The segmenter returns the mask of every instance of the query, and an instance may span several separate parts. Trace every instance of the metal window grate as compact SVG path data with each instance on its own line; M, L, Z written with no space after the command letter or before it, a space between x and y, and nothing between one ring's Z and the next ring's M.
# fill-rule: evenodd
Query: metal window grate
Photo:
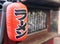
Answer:
M28 28L28 33L32 33L38 31L40 31L46 28L47 28L47 16L45 12L41 11L29 11L28 16L28 26L29 30Z

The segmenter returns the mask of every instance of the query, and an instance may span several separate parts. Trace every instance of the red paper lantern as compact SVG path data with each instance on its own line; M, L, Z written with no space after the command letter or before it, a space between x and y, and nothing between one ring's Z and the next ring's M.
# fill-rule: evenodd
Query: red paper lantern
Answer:
M17 3L13 3L7 6L6 15L6 22L7 28L7 32L9 39L13 40L14 41L22 41L26 39L28 31L28 17L27 12L28 14L27 9L27 7L23 4L20 2L15 2Z

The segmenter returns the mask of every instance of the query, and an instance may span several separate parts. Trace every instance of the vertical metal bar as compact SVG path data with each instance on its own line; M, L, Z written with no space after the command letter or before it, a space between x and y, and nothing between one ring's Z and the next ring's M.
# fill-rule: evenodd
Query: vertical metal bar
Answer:
M44 30L45 22L45 13L43 11L43 28Z
M39 12L39 31L40 29L40 10Z
M39 17L41 17L40 21L41 23L39 23L42 24L42 21L41 22L42 16L42 12L40 11L41 16ZM42 25L41 25L41 29L42 29Z
M31 32L33 31L33 26L32 19L33 21L32 17L33 15L31 10L31 23L32 27Z
M42 30L44 27L44 12L42 10L43 19L42 17L43 21L42 19L43 23L42 21L43 24L42 25Z
M34 30L34 11L32 11L32 20L33 26L32 33Z
M39 12L39 31L40 29L40 10Z
M34 17L34 26L35 24L35 19L36 11L33 12L35 12ZM35 25L34 27L34 32L35 30Z
M41 21L42 24L41 29L43 28L43 11L41 11L42 15L41 13L42 16L41 19L42 23Z
M41 29L41 10L40 12L40 31Z
M39 18L40 14L39 16L39 11L38 14L38 30L40 26L39 25L40 25L39 20L40 16Z
M45 13L43 11L43 30L45 26Z
M34 17L34 26L35 24L35 19L36 11L33 12L35 12ZM35 30L35 25L34 27L34 32Z
M40 16L39 22L40 30L41 28L41 21L40 23L41 17L41 10L39 14L40 14L39 18Z
M41 21L43 20L43 15L41 10ZM41 22L41 30L42 28L43 23Z
M37 21L36 21L38 26L37 27L37 32L39 29L39 10L37 13Z
M36 22L37 12L36 10L35 19L35 32L36 30Z
M35 25L36 27L35 32L37 29L37 25L38 27L37 23L38 21L37 20L37 15L38 17L37 12L38 12L36 8L36 21L35 19L36 24Z
M36 25L37 28L36 31L40 30L38 28L38 13L39 11L37 9L37 18L36 23L37 27Z
M34 19L35 11L33 11L33 19ZM33 26L33 30L35 31L35 26ZM34 20L32 21L34 22ZM34 25L35 25L36 24L34 24Z

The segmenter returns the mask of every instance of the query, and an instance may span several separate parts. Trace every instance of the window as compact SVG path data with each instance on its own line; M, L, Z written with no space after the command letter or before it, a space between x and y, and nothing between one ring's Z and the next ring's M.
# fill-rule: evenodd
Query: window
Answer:
M58 30L58 10L51 10L51 13L50 20L51 18L50 23L51 21L50 26L50 31L53 32L57 32Z
M28 16L28 29L29 27L28 32L29 33L30 33L43 30L47 28L47 14L42 10L32 10L34 11L29 11Z

